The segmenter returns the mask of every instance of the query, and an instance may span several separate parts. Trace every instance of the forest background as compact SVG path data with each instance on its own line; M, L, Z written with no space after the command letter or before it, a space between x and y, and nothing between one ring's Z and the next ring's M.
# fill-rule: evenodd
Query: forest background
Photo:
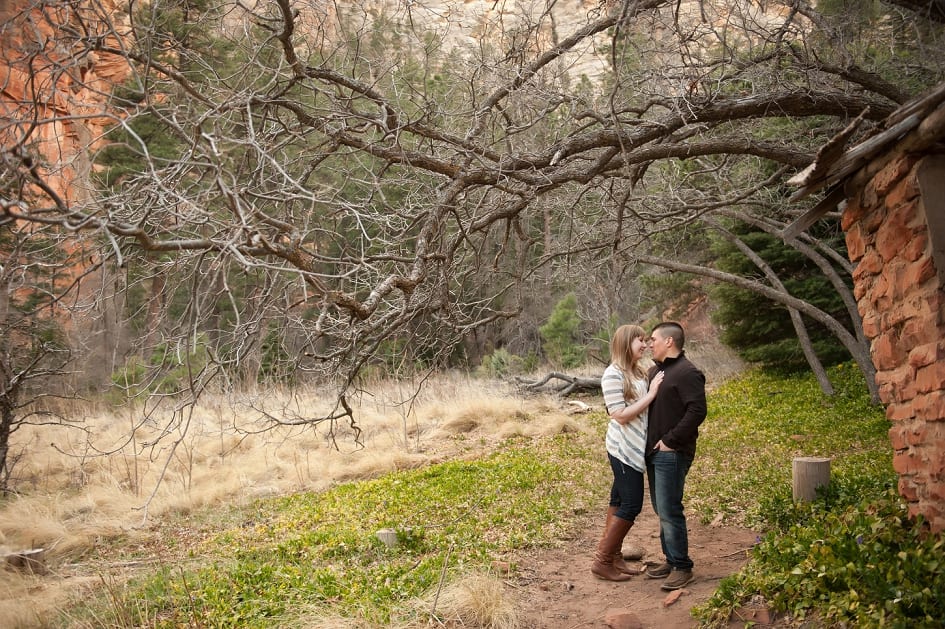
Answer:
M254 420L233 435L311 429L316 438L356 448L367 416L361 406L389 377L400 383L406 445L411 401L434 375L453 368L505 377L545 370L598 373L607 360L606 341L617 324L712 315L713 327L691 329L694 343L723 341L752 363L788 371L811 369L825 395L834 391L826 368L852 359L875 400L873 371L854 299L837 212L786 243L779 233L809 207L791 201L790 177L812 162L819 147L858 118L857 137L867 137L895 107L943 80L942 7L936 2L711 3L633 2L467 3L370 2L335 4L281 0L245 5L207 0L136 4L102 0L86 2L15 2L3 4L4 91L0 300L0 484L15 496L42 484L29 461L47 446L83 460L117 454L144 516L166 473L184 457L199 401L212 394L221 425L234 413ZM80 402L119 409L121 436L99 441ZM140 459L164 462L148 487L136 476ZM318 407L299 403L299 393L318 389Z

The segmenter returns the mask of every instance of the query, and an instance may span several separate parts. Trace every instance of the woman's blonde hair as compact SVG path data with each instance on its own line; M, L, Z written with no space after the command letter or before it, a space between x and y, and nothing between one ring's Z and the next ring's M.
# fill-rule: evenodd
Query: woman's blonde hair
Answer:
M646 371L643 365L633 357L631 350L632 341L637 338L646 340L646 332L641 326L628 324L617 328L611 340L610 347L610 354L611 362L619 368L624 376L623 383L624 399L629 402L636 399L637 393L632 380L646 379Z

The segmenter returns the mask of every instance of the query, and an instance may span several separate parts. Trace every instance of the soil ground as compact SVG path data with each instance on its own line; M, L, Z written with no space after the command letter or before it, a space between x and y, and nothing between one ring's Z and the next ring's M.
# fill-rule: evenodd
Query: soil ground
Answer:
M592 557L602 531L605 514L602 506L602 514L585 516L576 536L555 549L546 549L516 558L516 579L511 580L520 608L522 626L532 629L593 629L610 627L607 621L609 615L624 612L629 623L621 626L660 629L670 629L698 627L698 623L690 614L691 608L708 600L717 588L721 579L738 571L748 560L747 550L756 542L756 532L740 528L703 525L690 516L688 521L690 554L695 564L693 581L685 587L677 600L667 605L669 593L660 589L661 580L647 578L641 573L627 582L610 582L597 579L590 572ZM645 554L641 561L628 561L629 566L642 570L647 562L663 562L658 534L659 526L657 518L647 504L624 542L624 553L639 547ZM743 621L730 623L734 627L746 626Z

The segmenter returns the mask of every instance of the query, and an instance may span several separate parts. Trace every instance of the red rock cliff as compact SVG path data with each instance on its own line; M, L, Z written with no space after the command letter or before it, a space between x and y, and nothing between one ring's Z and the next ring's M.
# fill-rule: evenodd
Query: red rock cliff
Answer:
M99 144L104 130L116 121L106 106L113 88L127 79L131 71L126 61L118 56L91 51L82 39L94 36L117 46L127 32L126 6L118 0L100 0L71 5L46 3L42 7L30 0L5 0L0 6L0 105L3 121L0 125L0 141L6 149L23 144L47 164L44 174L54 191L68 201L84 198L87 188L84 184L90 170L89 149Z

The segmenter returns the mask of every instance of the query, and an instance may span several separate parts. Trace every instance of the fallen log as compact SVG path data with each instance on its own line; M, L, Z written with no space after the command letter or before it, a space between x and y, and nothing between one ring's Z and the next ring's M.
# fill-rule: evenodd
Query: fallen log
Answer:
M600 377L574 376L559 372L551 372L539 380L531 381L521 377L514 378L523 389L531 391L538 391L550 389L560 396L567 396L579 392L601 392L601 382Z

